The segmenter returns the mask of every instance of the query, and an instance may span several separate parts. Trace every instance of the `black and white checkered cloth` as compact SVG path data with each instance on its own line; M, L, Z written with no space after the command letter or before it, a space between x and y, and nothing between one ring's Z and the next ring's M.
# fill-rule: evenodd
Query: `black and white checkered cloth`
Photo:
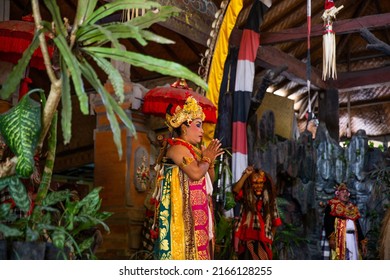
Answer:
M143 249L148 251L153 252L154 251L155 241L156 241L151 235L150 231L152 228L154 221L154 216L149 214L145 217L142 230L142 241ZM154 213L152 212L151 212L152 214Z
M330 250L329 243L326 237L325 230L325 228L322 228L321 235L321 241L320 243L323 255L323 259L325 260L329 260L330 258Z

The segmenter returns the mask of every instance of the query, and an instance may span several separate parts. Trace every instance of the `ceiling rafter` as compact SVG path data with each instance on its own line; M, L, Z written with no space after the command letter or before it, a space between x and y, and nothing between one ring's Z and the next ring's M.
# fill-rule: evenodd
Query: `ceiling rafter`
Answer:
M271 68L276 67L281 65L285 65L289 68L283 72L284 77L285 76L299 84L306 85L306 65L302 62L291 56L273 47L269 46L260 46L257 53L257 58L256 58L259 62L259 64L266 68ZM315 68L311 68L311 80L313 89L320 88L327 88L327 84L322 80L321 76L321 72Z
M335 87L339 89L339 91L351 90L377 87L378 85L389 84L390 82L390 66L386 66L388 67L383 67L374 69L359 71L350 72L344 73L339 73L338 78L334 83Z
M303 5L306 5L306 0L303 0L299 1L287 1L287 4L283 4L283 8L282 5L283 0L278 3L282 9L278 10L278 6L274 6L272 7L274 11L278 13L278 17L283 18L287 18L285 17L291 16L291 10L295 11L296 10L303 7ZM266 23L268 22L263 21L262 25L260 26L260 30L268 30L272 29L272 22ZM284 5L288 5L288 6L287 10ZM266 14L265 17L270 16Z
M351 33L347 34L344 34L339 37L339 40L337 44L336 51L337 49L336 55L336 59L337 61L340 57L344 52L344 51L348 53L348 57L349 58L351 57L349 48L350 48L349 44L351 35ZM361 0L359 1L361 2L356 4L360 7L353 12L353 18L358 18L362 16L369 6L370 2L370 1ZM347 52L344 48L348 48ZM349 59L348 58L348 65L349 65Z
M375 100L367 101L353 102L350 104L350 108L356 109L361 108L376 106L381 105L385 105L390 104L390 98L388 98L384 100ZM348 108L348 104L340 104L339 109L341 110L345 110Z
M286 97L290 97L294 95L298 95L297 96L295 99L296 101L300 100L301 96L303 96L303 94L298 94L296 93L302 89L302 87L298 84L294 86L288 90L288 93Z
M359 18L355 19L339 20L334 23L333 28L337 35L352 33L356 33L360 31L360 29L364 27L368 29L386 29L390 24L390 13L386 13L384 14L372 15ZM268 32L260 33L262 45L271 45L291 41L295 41L306 40L306 27L300 27L296 28L287 29L277 32ZM311 37L322 36L323 34L323 25L320 24L312 26Z

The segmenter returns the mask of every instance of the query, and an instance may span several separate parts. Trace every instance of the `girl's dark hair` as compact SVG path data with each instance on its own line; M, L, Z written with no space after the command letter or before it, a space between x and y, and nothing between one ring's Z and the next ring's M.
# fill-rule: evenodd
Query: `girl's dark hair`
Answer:
M181 125L178 127L173 129L173 131L177 136L181 136L182 132L181 129ZM186 122L181 123L187 126L188 128L189 126L188 121L184 121Z
M172 115L171 110L173 106L173 104L171 103L167 106L166 110L166 114Z

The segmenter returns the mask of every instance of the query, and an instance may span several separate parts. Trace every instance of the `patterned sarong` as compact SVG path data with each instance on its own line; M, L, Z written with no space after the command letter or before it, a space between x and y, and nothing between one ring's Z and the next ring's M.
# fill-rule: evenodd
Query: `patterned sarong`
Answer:
M205 177L196 182L191 182L185 174L175 165L165 165L163 170L164 178L161 182L161 196L158 211L159 235L157 242L157 255L159 259L191 260L204 259L210 259L209 239L209 225L210 213L208 203L208 196L206 192Z

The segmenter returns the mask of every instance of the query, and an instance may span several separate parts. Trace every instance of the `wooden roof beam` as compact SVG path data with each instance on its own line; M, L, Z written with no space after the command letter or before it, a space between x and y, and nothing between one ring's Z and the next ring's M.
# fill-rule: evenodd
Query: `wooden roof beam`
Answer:
M268 69L285 65L288 67L288 70L283 72L282 75L283 75L290 79L290 80L302 85L306 85L306 64L299 60L281 51L276 48L269 46L260 46L257 53L256 63L264 68ZM318 90L320 88L324 89L328 87L326 83L322 79L322 75L321 71L316 68L311 68L311 83L314 90Z
M383 14L373 15L352 19L342 20L335 21L333 25L333 29L337 35L353 33L358 33L363 28L372 29L383 28L387 28L390 24L390 13ZM260 33L261 43L263 45L267 45L293 41L307 40L307 28L308 27L304 26L296 28L286 29L279 32L270 32ZM322 36L324 28L322 24L318 24L313 26L311 32L311 37Z
M357 89L370 88L374 87L383 86L386 84L390 85L390 66L383 67L374 69L359 71L350 72L338 73L338 79L333 81L336 88L338 88L340 92L343 92Z
M389 45L375 37L368 29L364 28L361 31L361 35L369 44L367 45L367 49L371 49L378 50L389 56L390 54L390 45Z

